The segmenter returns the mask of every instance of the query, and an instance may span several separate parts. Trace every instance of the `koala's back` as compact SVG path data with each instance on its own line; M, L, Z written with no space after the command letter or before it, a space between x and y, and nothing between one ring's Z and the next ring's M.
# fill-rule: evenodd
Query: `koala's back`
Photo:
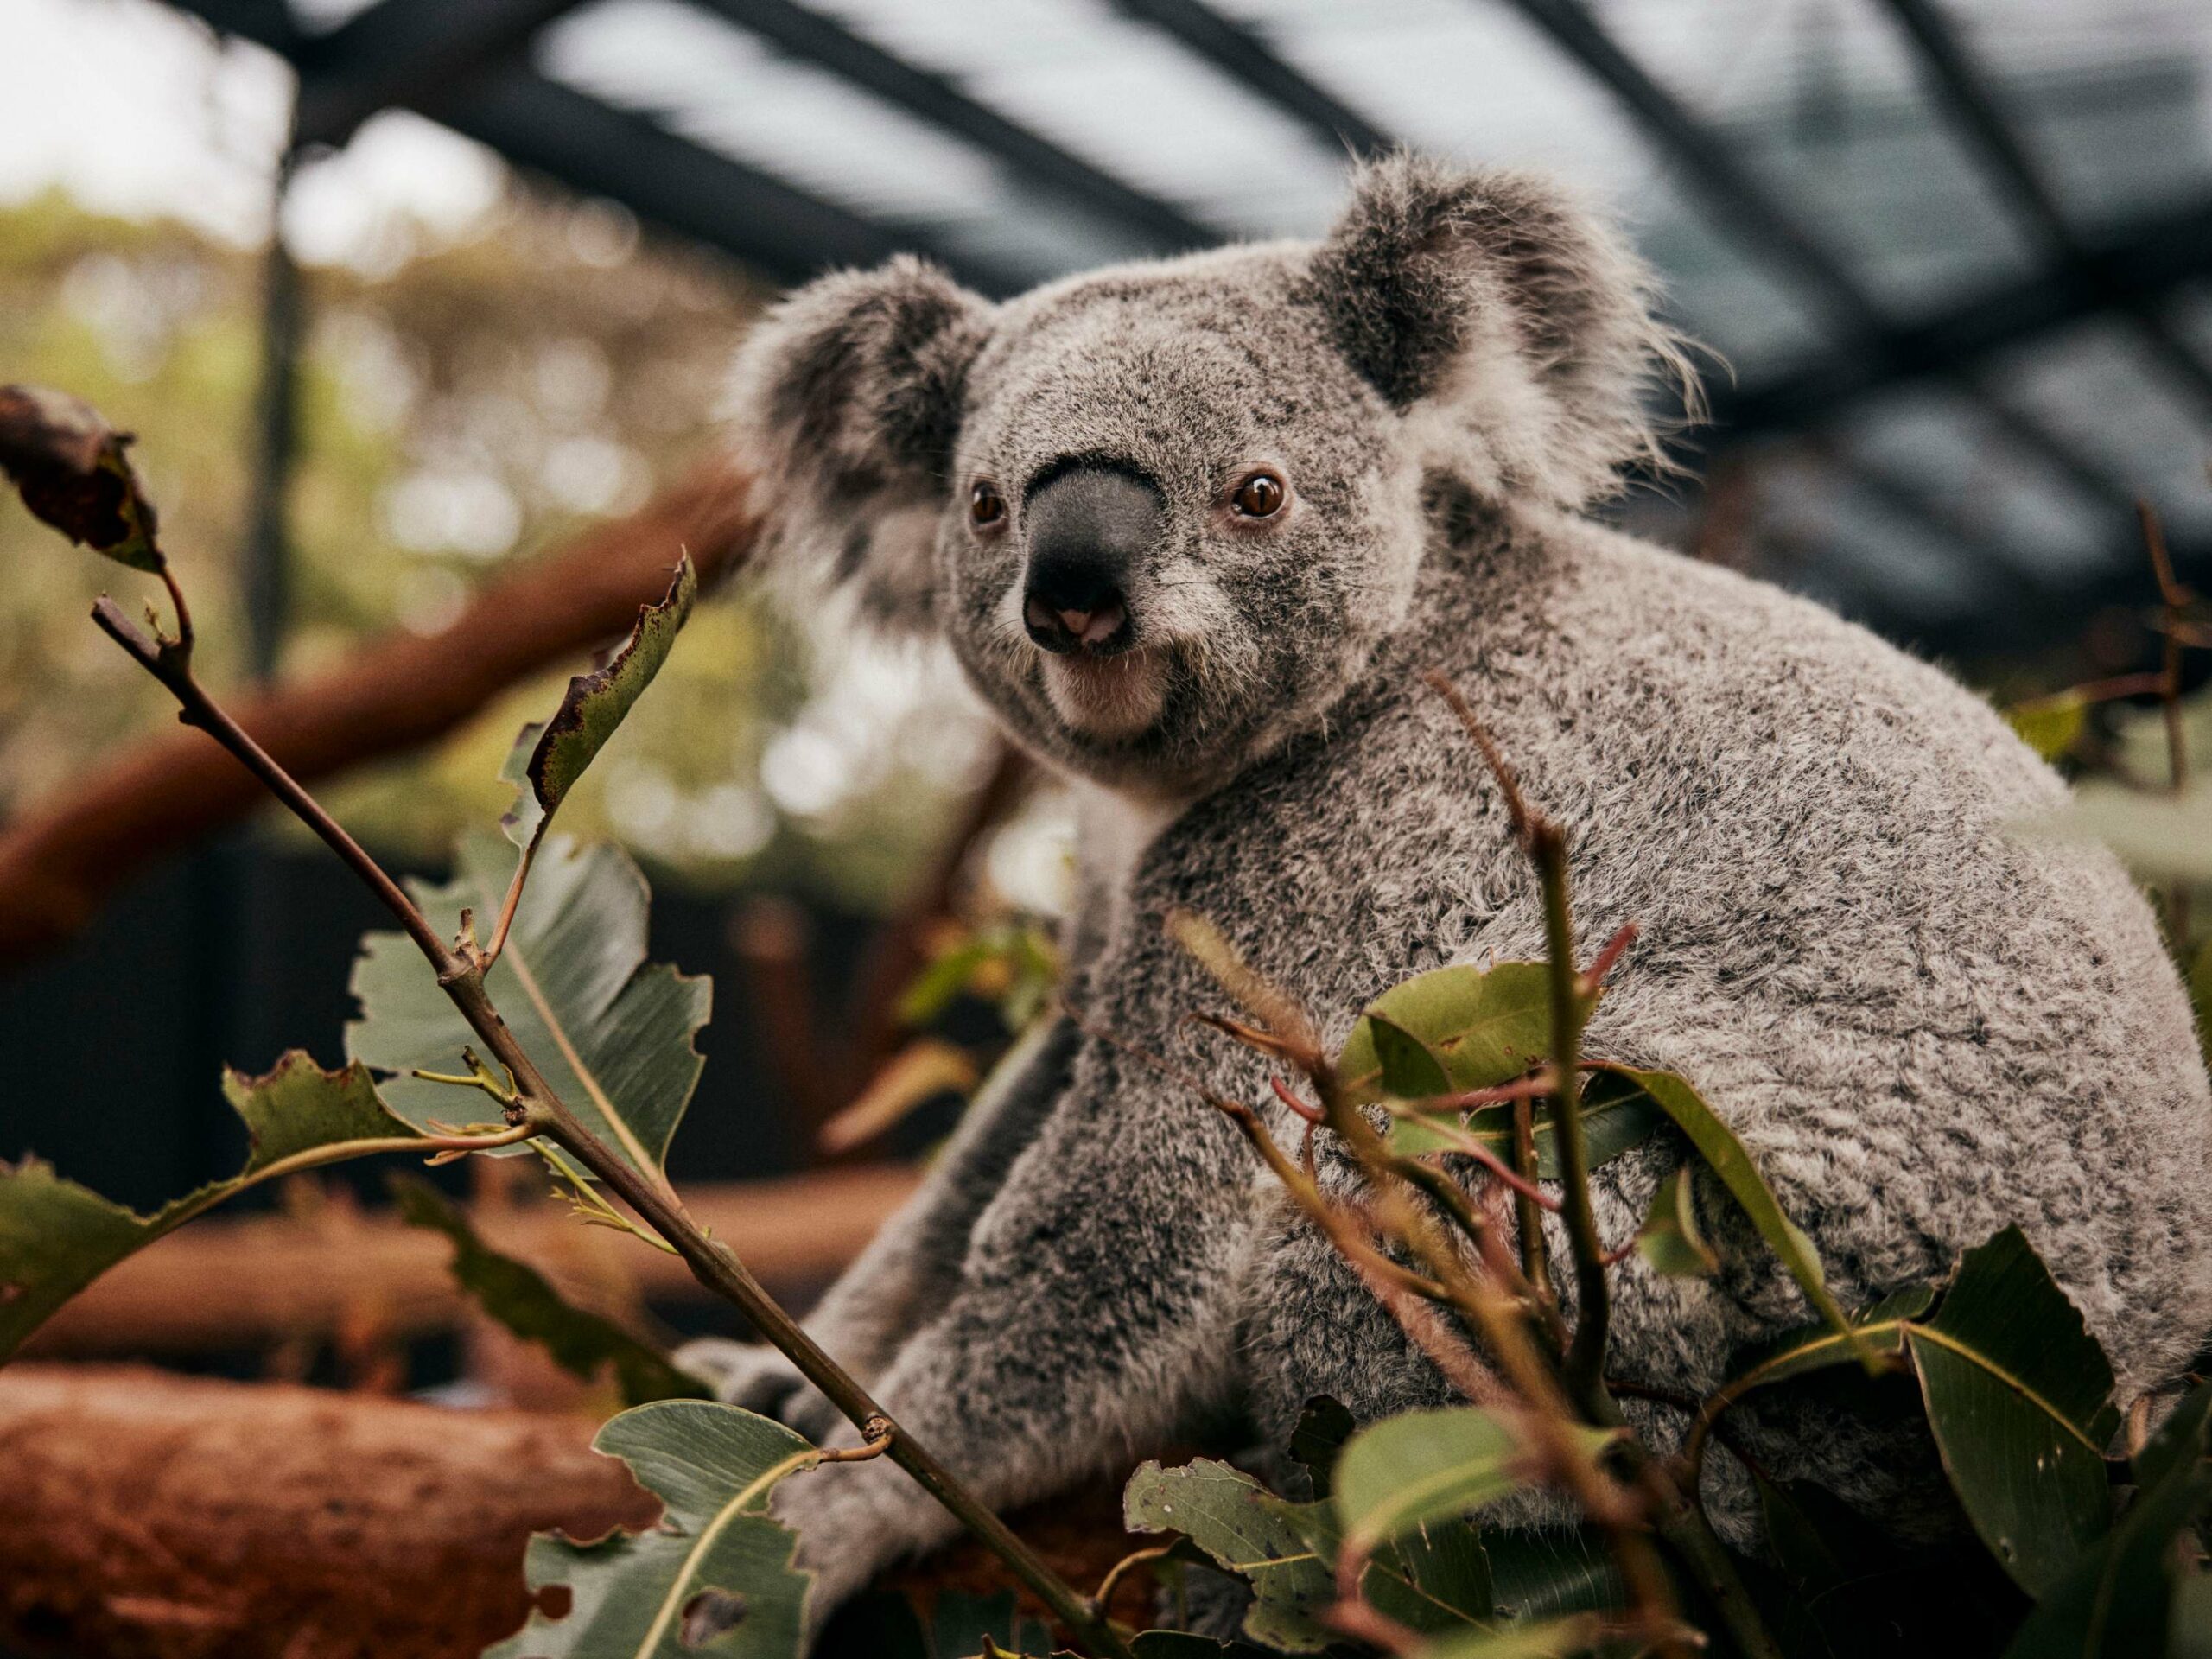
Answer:
M1494 543L1433 556L1410 632L1393 643L1325 732L1295 742L1191 811L1151 849L1127 925L1172 901L1212 915L1263 969L1302 992L1340 1037L1363 1003L1402 977L1444 963L1540 957L1544 942L1535 894L1486 771L1418 671L1441 666L1465 691L1535 803L1568 828L1584 953L1629 920L1642 929L1589 1029L1591 1053L1682 1072L1748 1143L1847 1302L1942 1276L1961 1250L2018 1221L2109 1349L2125 1390L2168 1374L2212 1324L2212 1105L2187 1003L2143 899L2105 852L2019 835L2013 826L2064 799L2063 786L1982 702L1945 676L1804 601L1585 524L1547 518ZM1349 1311L1365 1298L1296 1226L1274 1222L1248 1332L1263 1422L1317 1389L1349 1389L1378 1409L1409 1403L1426 1388L1382 1317ZM1630 1258L1614 1330L1619 1375L1693 1393L1713 1387L1741 1344L1812 1317L1795 1289L1745 1231L1718 1281L1662 1280ZM1625 1239L1676 1154L1654 1149L1608 1166L1599 1198L1607 1238ZM1099 979L1124 1019L1162 1031L1183 1009L1142 1008L1143 988L1116 984L1109 950ZM1729 1237L1728 1206L1713 1188L1704 1206Z

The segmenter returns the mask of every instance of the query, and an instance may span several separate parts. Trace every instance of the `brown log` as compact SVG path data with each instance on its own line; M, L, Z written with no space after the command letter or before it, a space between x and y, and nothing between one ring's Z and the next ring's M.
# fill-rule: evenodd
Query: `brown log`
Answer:
M711 461L629 518L605 524L482 589L451 626L432 635L390 634L365 644L334 668L245 700L232 709L243 726L304 783L422 746L456 728L518 679L624 632L642 604L660 597L680 553L688 550L703 583L733 571L748 553L756 524L746 509L746 480L722 461ZM0 968L16 965L73 936L119 882L148 863L245 816L264 798L262 788L240 765L200 732L177 730L146 739L0 836Z
M466 1412L287 1385L224 1383L139 1369L90 1370L21 1364L0 1373L0 1468L7 1471L0 1531L0 1638L29 1648L133 1659L461 1659L519 1626L529 1606L519 1569L528 1535L555 1525L582 1538L649 1522L659 1508L618 1463L589 1452L590 1420L512 1412Z
M111 1357L207 1353L297 1338L334 1338L369 1309L381 1334L403 1338L455 1327L466 1307L448 1269L452 1249L444 1238L374 1213L311 1221L278 1216L202 1219L121 1263L62 1308L33 1338L29 1351L42 1356ZM730 1245L770 1288L787 1292L820 1285L848 1262L914 1185L916 1174L900 1166L859 1166L774 1180L688 1186L684 1198L695 1218ZM486 1242L538 1267L565 1287L586 1290L623 1274L644 1297L663 1303L702 1300L707 1295L680 1260L607 1230L581 1226L557 1205L537 1205L478 1216Z
M194 1380L148 1369L18 1365L0 1372L0 1643L31 1650L128 1659L467 1659L520 1624L529 1606L519 1569L530 1532L556 1527L583 1538L651 1522L659 1507L615 1461L589 1452L590 1418L508 1411L461 1411L289 1385ZM1136 1541L1121 1534L1116 1482L1013 1517L1017 1526L1071 1581L1089 1587ZM1007 1587L1003 1569L965 1541L888 1580L924 1602L947 1590L989 1594ZM1125 1620L1144 1618L1150 1583L1133 1574L1113 1608ZM861 1659L832 1627L830 1652Z

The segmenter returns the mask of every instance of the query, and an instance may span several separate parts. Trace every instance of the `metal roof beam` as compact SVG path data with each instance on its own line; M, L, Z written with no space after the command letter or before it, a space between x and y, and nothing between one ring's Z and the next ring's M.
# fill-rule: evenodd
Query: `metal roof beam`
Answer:
M379 0L325 35L302 37L290 54L301 76L296 124L300 141L341 145L366 118L391 105L405 103L519 54L538 29L573 8L578 0Z
M1885 0L1889 9L1911 41L1936 95L2011 198L2017 216L2028 222L2069 278L2101 304L2122 310L2136 324L2158 363L2208 411L2212 411L2212 363L2177 331L2157 306L2137 296L2111 291L2069 222L2053 186L1958 30L1931 0Z
M1165 200L1141 190L976 100L944 76L915 67L829 17L787 0L694 0L709 10L757 35L791 56L808 62L979 148L1050 192L1071 198L1136 232L1144 242L1160 251L1179 251L1217 244L1224 236Z
M1855 350L1893 359L1902 357L1905 345L1881 306L1735 156L1720 136L1693 114L1619 46L1580 0L1509 0L1515 9L1605 86L1719 211L1772 262L1785 266L1844 323ZM2007 437L2068 478L2077 488L2110 510L2129 511L2133 494L2123 480L2083 455L2035 416L2012 405L1963 370L1961 383L1984 406Z
M1341 148L1358 156L1376 156L1396 147L1396 140L1284 60L1259 30L1220 14L1201 0L1111 0L1116 11L1162 30L1217 72L1233 79L1305 126L1330 148Z

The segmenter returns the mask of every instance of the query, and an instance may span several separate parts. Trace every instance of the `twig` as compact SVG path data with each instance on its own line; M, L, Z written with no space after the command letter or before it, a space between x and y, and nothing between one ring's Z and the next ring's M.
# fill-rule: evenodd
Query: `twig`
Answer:
M764 1290L737 1256L693 1224L663 1174L644 1171L613 1150L574 1116L507 1027L486 993L480 954L448 946L400 887L318 803L212 699L191 673L188 654L149 640L105 596L94 606L94 621L177 697L182 720L207 731L337 853L390 910L422 951L455 1008L520 1086L517 1110L543 1135L569 1153L664 1238L705 1287L733 1303L865 1435L873 1422L890 1421L861 1385L836 1364ZM1020 1538L909 1434L900 1429L884 1444L887 1454L988 1548L1090 1647L1113 1659L1132 1659L1126 1642Z

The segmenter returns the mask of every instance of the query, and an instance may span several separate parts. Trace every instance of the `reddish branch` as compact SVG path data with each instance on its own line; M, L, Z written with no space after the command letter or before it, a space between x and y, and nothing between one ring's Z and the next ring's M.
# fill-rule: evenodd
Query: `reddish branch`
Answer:
M486 588L449 627L429 636L392 634L365 645L336 667L240 702L238 721L293 777L306 782L423 746L454 729L520 679L622 632L642 604L658 598L678 553L688 550L703 582L737 569L749 550L755 524L746 509L746 481L721 461L709 463L632 517L604 525ZM147 864L245 816L264 799L263 788L232 756L196 733L175 730L134 746L0 838L0 967L17 964L68 939L120 882Z

